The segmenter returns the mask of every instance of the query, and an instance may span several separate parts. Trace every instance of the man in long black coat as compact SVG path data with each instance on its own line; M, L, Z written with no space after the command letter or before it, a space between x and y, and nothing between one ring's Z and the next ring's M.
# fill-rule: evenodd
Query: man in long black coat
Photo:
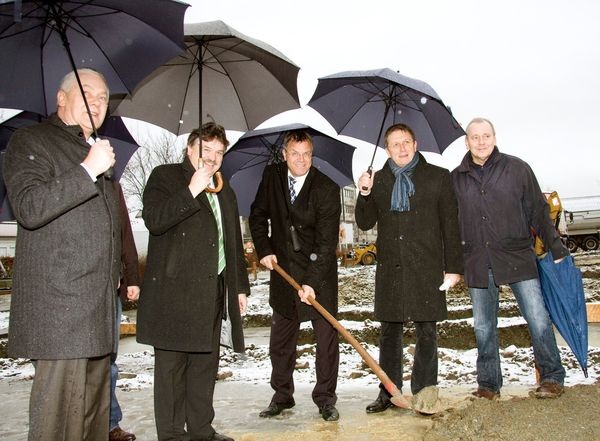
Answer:
M337 270L336 251L341 210L339 188L334 182L312 166L312 138L304 131L292 131L285 135L282 153L286 163L266 167L261 184L251 208L250 228L260 262L268 268L273 270L273 263L279 263L303 288L297 292L277 273L272 271L269 302L273 310L270 340L270 354L272 366L271 385L275 392L268 407L260 413L260 417L272 417L295 405L293 376L300 323L311 319L317 341L316 360L316 373L317 381L311 396L325 421L336 421L339 417L335 404L337 399L336 390L339 361L338 337L335 329L313 308L306 304L313 295L334 317L337 312Z
M228 142L223 128L213 123L205 123L202 128L192 131L188 139L187 154L182 163L157 166L151 174L144 192L143 218L150 233L147 262L139 303L137 322L137 342L153 345L155 349L155 384L154 391L156 424L159 440L184 439L231 440L216 432L211 424L214 418L213 395L219 359L219 346L222 320L227 314L231 320L234 351L243 352L244 344L240 313L245 312L249 285L243 253L238 211L235 194L226 181L218 194L207 192L220 165Z
M387 129L385 136L386 148L389 158L382 169L372 176L365 171L358 180L360 194L357 200L355 215L359 228L367 230L378 224L377 249L377 266L375 290L375 318L381 322L380 341L380 365L397 387L402 388L402 346L403 324L409 320L415 323L416 343L411 380L411 391L415 396L424 388L436 385L438 371L436 322L447 318L446 300L443 290L457 283L463 270L456 198L448 170L427 163L424 157L417 152L417 142L411 128L403 124L396 124ZM376 400L367 406L367 413L378 413L392 406L389 393L380 384L380 392Z

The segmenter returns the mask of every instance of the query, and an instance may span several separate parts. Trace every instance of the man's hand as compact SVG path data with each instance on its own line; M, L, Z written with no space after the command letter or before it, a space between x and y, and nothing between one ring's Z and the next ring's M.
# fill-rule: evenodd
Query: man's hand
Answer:
M127 289L127 299L131 301L136 301L139 297L140 291L140 287L138 286L128 286Z
M216 171L215 167L212 166L207 163L206 164L202 163L202 166L199 167L193 175L191 179L190 183L188 187L194 198L204 190L212 180L212 177Z
M462 277L460 274L449 273L445 273L444 276L444 281L442 285L441 287L440 285L440 290L445 291L454 286L461 281Z
M83 163L92 174L97 177L106 171L116 163L114 151L108 140L97 139L95 143L90 148L88 154L84 160Z
M272 254L264 257L260 260L260 263L264 266L268 268L269 270L273 270L273 264L277 264L278 263L276 255Z
M370 194L373 184L375 174L375 170L370 174L366 171L361 174L358 180L357 184L359 191L361 195L366 196Z
M245 315L247 311L247 295L243 293L239 293L241 294L238 294L238 300L241 317Z
M298 294L302 302L310 305L311 304L310 299L315 299L316 297L314 290L311 286L307 285L302 285L302 289L298 291Z

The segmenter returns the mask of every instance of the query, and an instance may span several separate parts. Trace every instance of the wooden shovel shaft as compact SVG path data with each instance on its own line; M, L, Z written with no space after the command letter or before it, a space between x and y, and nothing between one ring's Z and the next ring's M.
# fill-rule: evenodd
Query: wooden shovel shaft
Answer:
M312 296L309 300L312 306L338 331L347 342L351 344L379 379L390 394L395 397L401 396L401 392L379 365L356 339ZM274 263L273 267L295 290L301 290L302 288L286 271L281 268L278 264Z

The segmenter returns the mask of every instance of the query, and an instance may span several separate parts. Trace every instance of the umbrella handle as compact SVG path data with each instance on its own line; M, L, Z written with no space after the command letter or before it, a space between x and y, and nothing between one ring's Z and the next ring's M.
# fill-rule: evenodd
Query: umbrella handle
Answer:
M368 168L367 172L371 178L372 174L373 168L371 164ZM362 190L367 191L368 189L368 187L363 187L365 186L361 187Z
M349 333L314 297L309 297L309 302L344 338L347 342L351 344L378 378L391 396L392 403L398 407L405 408L410 408L411 404L401 393L401 392L379 365L356 339L356 338ZM276 263L273 263L273 269L291 285L295 290L301 290L302 288L291 276Z
M222 177L221 172L217 171L214 175L215 183L215 188L206 187L205 190L210 193L217 193L221 191L223 186L223 181Z

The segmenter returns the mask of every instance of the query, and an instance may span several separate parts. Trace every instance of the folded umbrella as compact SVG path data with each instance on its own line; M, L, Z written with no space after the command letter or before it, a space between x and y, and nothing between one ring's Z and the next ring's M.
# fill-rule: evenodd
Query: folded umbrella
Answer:
M586 377L587 377L588 331L587 314L581 272L574 264L572 256L567 256L560 263L555 263L551 252L548 252L542 259L538 259L538 267L543 297L551 319L561 335L570 347Z

